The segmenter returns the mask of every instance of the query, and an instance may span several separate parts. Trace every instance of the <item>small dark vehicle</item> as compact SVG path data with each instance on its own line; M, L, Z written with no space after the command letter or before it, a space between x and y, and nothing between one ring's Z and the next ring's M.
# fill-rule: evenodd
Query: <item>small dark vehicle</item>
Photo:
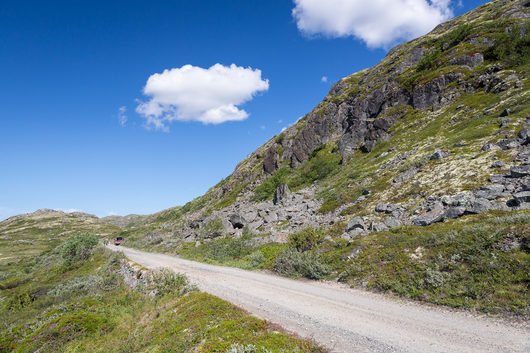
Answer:
M122 238L124 237L119 236L115 238L114 243L116 246L121 244L124 239Z

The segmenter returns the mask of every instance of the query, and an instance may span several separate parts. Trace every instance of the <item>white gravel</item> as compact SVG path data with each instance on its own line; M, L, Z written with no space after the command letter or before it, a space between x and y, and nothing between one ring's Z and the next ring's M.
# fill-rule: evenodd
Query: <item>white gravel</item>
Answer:
M348 288L340 284L292 280L267 274L211 265L190 261L167 255L143 252L138 250L110 245L110 249L123 252L129 259L149 268L167 267L187 275L202 291L210 293L241 307L258 317L275 323L305 338L311 338L335 352L525 352L530 353L530 329L525 326L484 317L479 317L463 312L454 312L446 309L397 300L376 294Z

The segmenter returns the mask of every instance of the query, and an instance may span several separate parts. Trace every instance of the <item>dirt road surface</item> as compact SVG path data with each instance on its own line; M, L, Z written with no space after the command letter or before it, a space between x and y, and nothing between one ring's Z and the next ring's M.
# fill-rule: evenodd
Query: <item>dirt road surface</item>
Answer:
M340 284L293 280L267 274L194 262L167 255L145 252L120 246L109 245L110 249L123 252L127 258L148 268L166 267L185 274L199 289L231 302L258 317L272 322L305 338L311 338L334 352L470 352L530 352L530 328L460 312L454 312L446 309L397 300L376 294L348 288Z

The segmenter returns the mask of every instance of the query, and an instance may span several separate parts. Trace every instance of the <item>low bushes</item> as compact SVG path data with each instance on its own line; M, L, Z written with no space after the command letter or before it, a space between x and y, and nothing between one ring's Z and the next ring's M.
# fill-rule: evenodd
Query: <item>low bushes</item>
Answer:
M88 294L98 289L103 287L103 281L102 277L95 275L88 275L90 276L77 277L65 283L60 284L48 292L48 295L52 296L61 297L65 297L69 296L73 294L79 295L80 294Z
M67 240L62 247L60 253L61 257L67 262L73 262L89 258L93 250L97 246L98 242L97 238L93 235L86 233L84 234L79 234L72 237Z
M314 249L322 240L324 237L324 233L322 230L311 228L307 228L303 230L289 235L288 242L288 246L299 251L305 251Z
M181 296L195 289L195 287L189 284L189 282L186 276L182 274L173 271L166 268L161 269L153 272L152 279L152 283L151 288L157 291L159 295L173 294Z
M302 252L295 249L287 249L278 255L274 264L274 271L282 275L290 277L305 277L318 280L323 278L331 273L331 268L320 261L320 257L316 254L309 252Z

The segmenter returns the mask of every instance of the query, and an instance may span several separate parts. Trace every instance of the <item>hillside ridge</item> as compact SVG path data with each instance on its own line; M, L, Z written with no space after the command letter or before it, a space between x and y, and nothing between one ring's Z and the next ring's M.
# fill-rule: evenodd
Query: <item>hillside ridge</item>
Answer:
M427 35L395 47L377 65L346 77L334 84L323 101L295 124L263 145L238 164L233 173L200 197L180 208L168 211L146 223L142 231L146 241L177 243L176 237L190 242L225 235L240 235L245 225L254 233L269 235L268 241L284 241L288 235L308 227L329 227L337 223L344 223L344 238L409 224L422 225L495 209L506 210L529 208L529 137L528 28L529 6L525 1L492 1L466 14L439 25ZM273 201L275 192L283 194Z

